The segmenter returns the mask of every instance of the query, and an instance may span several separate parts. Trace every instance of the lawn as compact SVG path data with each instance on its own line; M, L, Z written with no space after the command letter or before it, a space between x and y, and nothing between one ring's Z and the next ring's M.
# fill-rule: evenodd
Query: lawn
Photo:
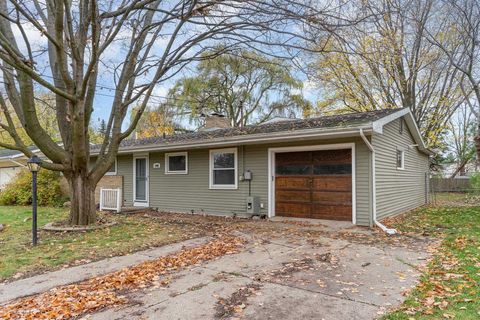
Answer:
M120 255L189 238L201 236L203 231L190 225L175 224L163 221L157 221L136 215L109 215L110 219L116 220L118 224L109 228L86 232L64 233L55 233L43 231L39 231L39 244L36 248L31 245L31 214L31 207L10 207L0 206L0 223L6 227L0 233L0 281L27 276L36 273L59 268L66 265L80 264L111 256ZM65 219L68 213L65 209L53 208L39 208L38 214L40 227L51 221Z
M480 319L480 207L471 206L471 202L469 207L448 206L424 208L407 215L396 223L395 227L403 232L438 237L442 240L441 244L434 254L433 258L422 276L419 284L408 296L401 308L385 317L387 319ZM454 201L458 203L459 198L464 199L463 195L442 195L442 200Z

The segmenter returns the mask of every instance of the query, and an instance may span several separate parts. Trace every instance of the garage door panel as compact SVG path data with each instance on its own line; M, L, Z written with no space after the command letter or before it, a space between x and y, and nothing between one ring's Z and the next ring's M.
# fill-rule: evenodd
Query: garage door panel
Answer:
M276 193L276 199L281 199L284 201L297 201L310 202L311 200L311 195L310 190L301 191L299 190L277 190Z
M285 202L280 201L276 202L276 214L280 216L293 217L302 217L300 218L310 217L311 207L310 203L292 202Z
M313 192L312 193L312 202L313 202L317 204L336 204L351 205L352 203L352 196L351 192L343 192L315 191Z
M340 220L351 220L352 214L352 158L350 149L342 150L327 150L300 152L282 153L276 154L275 181L275 214L279 216L325 219Z
M310 190L310 177L300 176L284 176L280 177L276 177L275 185L276 185L277 190L287 189L291 189Z
M327 165L350 164L351 164L351 149L341 149L337 150L328 150L312 151L312 160L314 165L318 164Z
M351 215L352 205L320 205L314 204L312 207L312 213L311 218L322 219L336 220L347 221L351 220Z
M352 179L351 175L325 175L321 176L313 176L313 184L312 186L313 190L334 191L343 191L350 192L352 188Z

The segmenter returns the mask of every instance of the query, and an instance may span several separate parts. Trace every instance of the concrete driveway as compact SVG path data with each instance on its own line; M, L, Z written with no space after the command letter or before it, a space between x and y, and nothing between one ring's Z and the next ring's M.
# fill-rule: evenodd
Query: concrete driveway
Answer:
M417 268L426 263L428 242L424 239L413 239L401 236L390 238L368 230L339 224L311 224L303 222L258 222L251 223L235 232L248 240L245 250L171 275L168 287L156 287L127 294L133 303L85 316L89 319L306 319L373 319L381 316L390 308L400 305L404 298L404 292L415 286L419 273Z

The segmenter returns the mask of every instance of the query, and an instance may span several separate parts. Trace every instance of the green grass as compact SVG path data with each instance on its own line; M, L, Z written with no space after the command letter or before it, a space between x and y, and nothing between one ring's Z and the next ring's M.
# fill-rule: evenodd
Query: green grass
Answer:
M16 207L0 206L0 223L6 227L0 234L0 281L13 277L15 278L58 268L65 265L78 264L116 255L120 255L147 248L161 245L200 235L199 231L191 226L161 222L133 215L109 215L110 219L116 220L118 224L109 228L86 232L64 233L55 233L43 231L39 231L39 244L36 248L31 246L31 220L24 221L31 216L31 207ZM67 217L66 209L52 208L39 208L38 216L39 226L43 226L48 222L61 220Z
M394 227L405 232L419 233L442 238L442 242L421 278L419 285L411 292L401 307L396 311L386 316L384 319L480 319L480 207L433 207L421 209L408 215ZM455 196L444 196L451 199Z
M456 205L460 206L471 205L479 205L480 196L478 193L458 192L438 192L440 193L435 193L431 195L431 200L438 206L447 206Z

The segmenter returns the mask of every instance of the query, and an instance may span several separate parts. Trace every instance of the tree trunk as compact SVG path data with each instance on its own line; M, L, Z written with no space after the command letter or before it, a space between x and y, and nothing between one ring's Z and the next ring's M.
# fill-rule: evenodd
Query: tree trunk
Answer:
M65 175L70 186L70 198L71 204L69 221L70 225L86 225L95 224L97 217L95 199L95 190L96 184L89 179L86 172L82 172Z
M477 126L476 135L474 138L476 150L477 160L480 159L480 109L477 114ZM479 102L480 104L480 101Z

